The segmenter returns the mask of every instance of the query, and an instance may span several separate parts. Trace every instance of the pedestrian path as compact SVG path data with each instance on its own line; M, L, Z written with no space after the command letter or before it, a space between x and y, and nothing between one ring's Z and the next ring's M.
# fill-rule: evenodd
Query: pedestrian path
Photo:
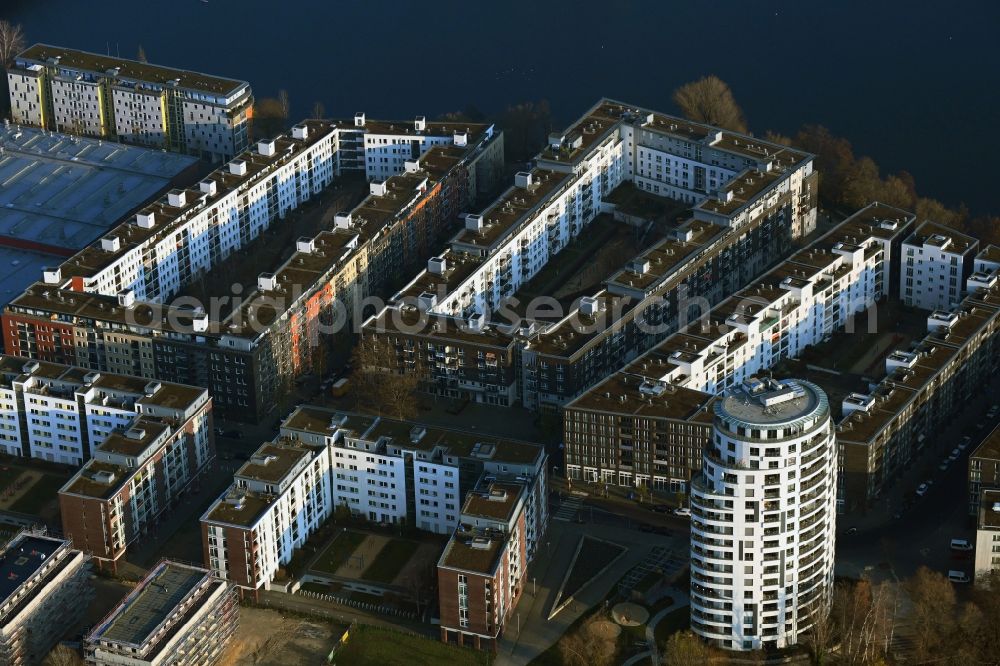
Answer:
M567 522L573 521L582 505L585 496L571 494L564 499L559 506L553 517L556 520Z

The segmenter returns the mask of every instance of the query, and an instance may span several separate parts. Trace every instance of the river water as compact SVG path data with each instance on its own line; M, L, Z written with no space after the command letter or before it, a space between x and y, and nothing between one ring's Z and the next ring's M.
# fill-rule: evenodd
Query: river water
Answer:
M523 100L549 100L555 124L567 124L602 95L665 111L672 111L671 92L680 84L712 72L729 82L753 130L792 133L804 122L822 123L853 142L857 153L871 155L884 170L906 169L914 174L920 193L954 204L964 200L975 213L999 213L990 156L1000 155L1000 50L995 39L1000 26L1000 2L894 0L790 1L762 0L532 0L493 2L482 0L381 0L0 0L0 17L22 23L30 40L134 57L140 43L151 62L246 79L260 98L287 89L295 117L307 116L318 100L335 117L365 111L370 117L405 118L457 110L471 104L489 113Z

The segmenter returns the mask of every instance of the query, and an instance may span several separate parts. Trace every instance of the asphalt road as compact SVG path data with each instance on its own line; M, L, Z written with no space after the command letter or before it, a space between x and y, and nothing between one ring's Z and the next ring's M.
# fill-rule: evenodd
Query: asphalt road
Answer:
M992 403L1000 401L996 380L966 403L965 409L952 420L946 429L938 433L928 433L931 441L923 457L895 482L894 488L864 517L840 516L838 520L837 559L838 573L854 577L867 570L874 579L909 577L922 565L941 572L956 569L972 574L973 553L954 553L949 546L952 538L976 539L974 519L968 515L968 457L996 424L997 419L989 420L985 416ZM944 472L937 467L960 442L965 434L971 436L971 444ZM916 497L915 490L920 483L929 481L931 489L922 497ZM856 533L848 534L850 527L857 527Z

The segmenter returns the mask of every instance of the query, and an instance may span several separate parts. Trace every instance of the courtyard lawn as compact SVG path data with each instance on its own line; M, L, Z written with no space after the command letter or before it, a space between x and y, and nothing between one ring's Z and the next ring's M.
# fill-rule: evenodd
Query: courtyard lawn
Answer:
M367 626L361 626L350 631L350 637L346 645L335 654L334 663L356 666L437 666L441 664L452 666L486 666L489 658L486 652L449 645L436 640Z
M415 552L419 544L412 541L397 539L392 539L384 546L361 576L362 579L387 584L391 583Z
M316 571L333 574L344 564L357 548L367 538L365 534L349 530L345 530L338 534L334 540L330 542L313 564L311 568Z
M11 505L11 510L27 514L36 514L50 502L57 500L59 491L66 482L66 478L49 474L43 474L26 492Z

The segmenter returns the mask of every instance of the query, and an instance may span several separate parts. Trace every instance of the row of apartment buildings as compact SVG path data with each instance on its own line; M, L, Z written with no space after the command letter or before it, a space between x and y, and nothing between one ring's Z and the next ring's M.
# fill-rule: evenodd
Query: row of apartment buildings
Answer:
M36 44L17 55L7 74L12 119L19 124L186 153L216 162L229 159L247 148L248 124L253 114L253 95L247 82L93 53L44 44Z
M535 444L496 439L389 419L300 406L282 424L277 438L261 446L234 475L234 483L201 517L206 564L223 578L234 582L245 593L255 594L269 583L310 535L339 509L349 511L352 516L375 523L407 526L440 534L451 534L459 523L466 494L486 478L522 486L526 520L524 544L528 558L532 557L547 523L547 459L543 449Z
M90 560L82 551L73 548L70 541L30 532L22 532L0 548L0 663L21 666L39 665L65 633L81 621L94 592L89 582Z
M398 372L419 372L424 389L438 395L503 406L519 403L531 409L556 408L661 339L684 317L684 295L699 295L714 304L735 291L788 251L792 242L813 230L816 222L816 180L810 155L782 146L602 99L565 133L553 135L531 170L516 174L514 185L480 213L465 215L465 226L413 281L395 295L391 305L366 321L362 333L381 344L387 366ZM684 201L692 206L693 219L671 227L668 236L607 279L597 293L578 299L562 314L525 316L515 303L523 287L602 215L612 215L623 225L631 217L610 201L612 192L624 183L651 195Z
M215 662L227 646L238 625L239 606L235 588L204 569L165 560L157 564L107 616L86 633L81 644L86 663L92 666L175 664L179 666L201 666ZM27 531L21 532L0 549L0 662L13 666L30 666L42 663L58 642L79 626L94 595L89 557L69 540Z
M4 309L4 349L12 353L104 371L129 374L208 387L221 416L254 422L271 409L279 392L295 378L316 367L315 348L324 331L337 331L360 312L367 296L382 293L404 269L422 261L434 241L495 177L503 161L502 137L491 126L430 123L420 116L410 124L369 121L359 113L352 123L305 121L272 141L263 141L202 180L197 189L178 189L146 207L94 244L52 269ZM296 252L283 263L259 275L255 290L233 295L229 281L212 270L238 250L246 250L267 229L346 173L363 173L371 180L370 193L354 210L335 215L334 228L296 242ZM211 303L174 300L196 281L209 283ZM403 162L387 161L394 154Z
M191 154L210 161L223 161L241 153L248 145L248 124L252 116L254 98L249 83L242 81L44 44L36 44L15 56L13 65L6 69L12 118L15 123L56 131L124 142Z
M847 511L865 510L887 488L889 483L923 451L927 442L996 372L998 365L1000 322L1000 250L990 245L975 257L974 272L967 278L964 298L950 310L935 310L927 316L927 336L911 345L910 349L893 351L885 357L885 376L866 393L852 394L843 400L843 416L837 427L841 455L840 500Z
M692 475L701 468L703 447L710 441L716 396L771 368L782 359L798 357L805 348L819 343L850 323L856 315L892 293L893 275L898 268L901 244L914 223L913 215L882 204L872 204L851 216L835 228L708 312L684 329L670 336L566 404L563 417L566 474L568 479L627 486L644 486L663 491L686 492Z

